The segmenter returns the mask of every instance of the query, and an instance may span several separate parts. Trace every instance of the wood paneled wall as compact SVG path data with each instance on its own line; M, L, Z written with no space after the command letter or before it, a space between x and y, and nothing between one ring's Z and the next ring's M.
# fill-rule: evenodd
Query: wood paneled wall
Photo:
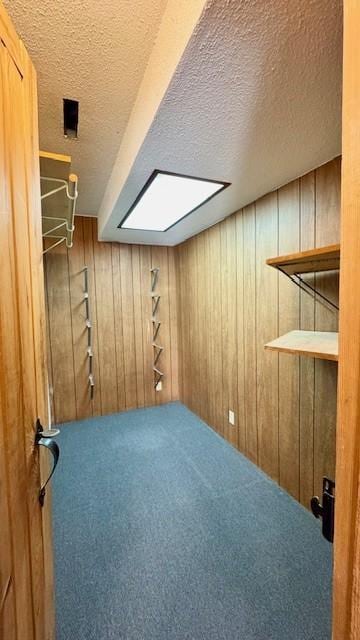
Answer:
M168 402L178 398L177 300L175 288L175 259L174 248L156 247L97 242L96 218L77 217L73 248L69 251L62 245L50 251L45 259L50 373L52 390L53 418L56 423L96 415L102 415L133 408ZM165 348L157 365L165 374L161 391L154 392L152 365L153 360L151 288L150 267L160 267L157 290L160 294L159 318L162 322L157 341ZM90 304L93 328L94 374L95 383L94 398L90 400L88 381L87 335L85 324L84 279L83 267L88 265Z
M266 259L274 256L339 242L340 194L340 158L335 160L266 196L176 248L179 333L180 397L186 405L247 456L297 499L307 506L312 495L321 493L323 474L334 478L337 363L265 351L264 344L287 331L300 328L310 330L337 330L337 314L302 292L284 276L265 264ZM338 299L338 274L316 274L316 287L334 300ZM235 426L229 425L228 409L235 411Z
M175 248L141 246L97 242L96 219L77 217L73 249L60 246L46 255L46 284L49 330L49 357L55 423L166 402L180 398L190 408L306 506L314 493L321 494L322 475L334 477L337 367L336 363L264 351L266 342L292 329L337 330L337 313L302 292L284 276L264 264L269 257L339 242L340 158L331 162L253 203L225 220ZM154 393L152 372L150 267L160 266L159 282L161 326L159 341L165 348L159 364L165 373L162 391ZM85 327L84 282L83 265L89 266L90 301L93 324L95 395L91 402L88 385L87 336ZM316 287L334 300L338 300L338 273L309 275ZM235 426L229 425L228 409L235 411Z

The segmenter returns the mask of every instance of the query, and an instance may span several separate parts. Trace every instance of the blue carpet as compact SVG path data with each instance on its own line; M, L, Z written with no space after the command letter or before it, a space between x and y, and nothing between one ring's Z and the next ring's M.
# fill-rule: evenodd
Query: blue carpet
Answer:
M53 481L54 531L56 574L57 640L290 640L330 640L331 576L331 546L322 538L318 523L310 514L181 404L173 403L167 405L64 424L59 439L62 456Z

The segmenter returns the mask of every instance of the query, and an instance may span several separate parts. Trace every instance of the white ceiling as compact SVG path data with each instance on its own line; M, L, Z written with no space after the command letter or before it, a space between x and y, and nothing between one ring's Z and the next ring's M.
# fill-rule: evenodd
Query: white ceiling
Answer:
M102 3L81 0L57 2L7 0L6 4L29 49L39 73L41 144L54 151L70 153L79 176L81 195L77 211L84 214L99 214L100 239L173 245L209 226L262 195L338 155L341 151L341 94L342 0L208 0L181 0L130 2L110 0ZM166 233L122 230L116 228L155 168L230 182L231 186ZM80 99L80 128L78 141L63 140L61 126L61 97Z
M38 0L3 0L19 34L27 47L38 74L40 146L43 150L72 155L72 170L79 175L80 194L77 205L79 213L96 215L120 145L158 30L167 0ZM77 140L65 139L63 134L62 98L80 100L79 135Z

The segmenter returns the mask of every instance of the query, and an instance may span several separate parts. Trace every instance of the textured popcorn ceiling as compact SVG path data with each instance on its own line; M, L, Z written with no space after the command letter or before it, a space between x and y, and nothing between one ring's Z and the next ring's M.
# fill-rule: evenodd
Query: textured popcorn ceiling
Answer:
M126 164L121 154L121 180L115 167L100 210L100 238L120 241L175 244L218 221L253 200L341 153L342 4L340 0L209 0L201 16L134 162ZM117 226L155 168L232 182L231 186L166 233L119 230Z
M61 0L5 0L5 4L38 69L40 109L40 138L43 149L72 154L74 171L79 174L80 195L78 213L99 215L100 239L165 244L175 244L209 226L260 196L338 155L341 151L341 106L342 0L132 0ZM117 226L155 168L232 182L230 187L166 233L119 230ZM79 140L64 140L62 130L62 97L80 99Z
M167 0L4 0L5 5L30 54L38 74L40 145L42 149L72 155L72 170L79 174L80 193L77 208L80 213L96 215L115 160L159 26ZM63 97L80 100L79 131L79 140L65 139L63 135L62 102Z

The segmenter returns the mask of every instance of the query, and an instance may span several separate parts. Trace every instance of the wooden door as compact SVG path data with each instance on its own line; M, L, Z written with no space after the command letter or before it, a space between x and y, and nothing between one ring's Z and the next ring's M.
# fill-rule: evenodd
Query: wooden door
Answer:
M360 38L360 0L344 0L343 109L341 246L340 293L340 331L337 442L335 543L333 621L333 640L360 640L360 634Z
M50 640L53 635L52 566L48 503L45 509L41 508L38 499L41 479L39 447L35 443L35 423L38 416L44 425L48 424L45 348L45 313L43 280L38 145L36 76L32 64L3 7L0 2L0 373L0 638L6 640Z

